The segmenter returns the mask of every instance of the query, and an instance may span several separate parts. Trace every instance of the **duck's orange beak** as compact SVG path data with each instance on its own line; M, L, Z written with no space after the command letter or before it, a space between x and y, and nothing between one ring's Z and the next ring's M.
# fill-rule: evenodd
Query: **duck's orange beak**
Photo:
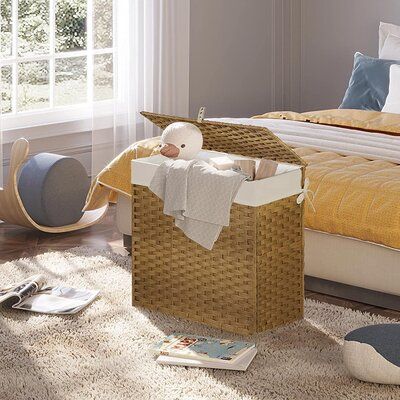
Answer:
M171 158L173 158L178 157L180 150L174 145L169 143L165 143L161 148L160 153L164 156Z

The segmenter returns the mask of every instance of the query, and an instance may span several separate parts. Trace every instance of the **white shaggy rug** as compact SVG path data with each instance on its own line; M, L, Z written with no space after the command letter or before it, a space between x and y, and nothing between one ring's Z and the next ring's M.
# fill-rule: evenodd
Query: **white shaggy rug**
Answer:
M131 288L130 259L110 253L86 248L77 248L69 251L48 253L29 259L22 259L0 265L0 283L4 285L39 272L46 274L51 282L63 282L74 286L101 289L101 297L79 315L70 317L49 316L19 311L2 311L0 318L0 400L34 399L40 400L85 399L108 400L131 399L191 399L253 399L399 399L400 388L359 382L350 377L342 365L341 348L342 338L348 330L373 323L388 322L386 318L376 317L342 308L307 300L305 320L252 337L257 344L258 354L246 373L239 372L158 366L148 351L150 344L175 331L216 336L234 336L207 327L136 308L131 306Z

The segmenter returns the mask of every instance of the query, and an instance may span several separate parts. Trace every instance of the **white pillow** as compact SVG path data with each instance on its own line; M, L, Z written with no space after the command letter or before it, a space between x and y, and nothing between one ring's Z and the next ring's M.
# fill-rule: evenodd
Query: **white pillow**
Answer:
M379 57L380 59L393 60L400 60L400 37L390 34L389 34L381 50L380 56Z
M381 54L381 52L385 42L389 34L396 35L394 36L400 37L400 26L388 23L381 22L380 24L379 31L379 57Z
M381 112L384 112L400 114L400 65L391 65L390 70L390 75L389 92L384 106Z

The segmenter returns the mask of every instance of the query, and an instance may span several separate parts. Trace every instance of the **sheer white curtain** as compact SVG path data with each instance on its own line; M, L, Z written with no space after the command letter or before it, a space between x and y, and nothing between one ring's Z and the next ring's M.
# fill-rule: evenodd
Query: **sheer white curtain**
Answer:
M112 71L114 96L112 101L95 101L93 108L92 149L92 175L94 176L118 154L135 141L154 136L158 131L138 114L143 110L184 116L188 115L189 92L189 0L114 0L113 67ZM96 60L93 67L96 82ZM92 23L96 24L95 12Z

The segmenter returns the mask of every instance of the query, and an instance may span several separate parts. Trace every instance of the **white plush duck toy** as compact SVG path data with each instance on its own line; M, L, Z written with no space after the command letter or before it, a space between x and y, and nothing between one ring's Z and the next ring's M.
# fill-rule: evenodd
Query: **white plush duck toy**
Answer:
M193 124L186 122L176 122L167 126L164 130L161 137L161 148L160 153L166 157L180 159L189 160L194 159L202 148L203 142L203 137L199 128Z

